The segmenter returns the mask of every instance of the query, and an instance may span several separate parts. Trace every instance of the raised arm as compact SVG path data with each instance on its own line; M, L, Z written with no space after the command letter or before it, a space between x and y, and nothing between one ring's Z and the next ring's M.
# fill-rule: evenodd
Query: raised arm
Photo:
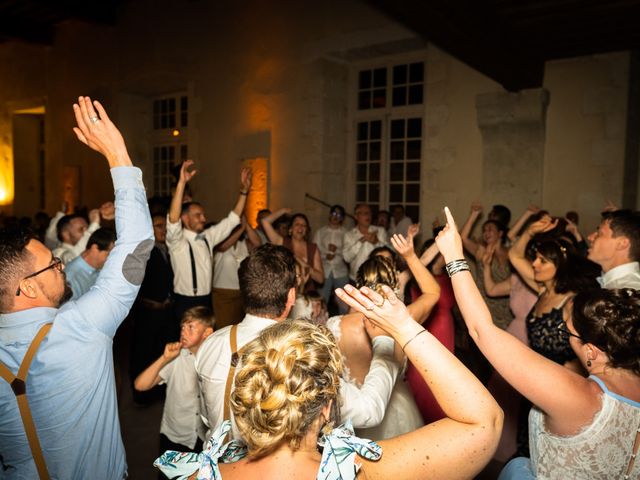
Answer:
M508 239L513 242L517 237L519 233L523 227L532 215L537 214L540 210L540 208L534 205L529 205L527 208L514 224L509 230L507 234Z
M245 230L245 225L243 224L230 234L227 238L217 245L214 249L215 252L223 252L227 250L233 246L243 234Z
M238 198L233 210L239 218L241 216L245 207L247 198L249 194L251 186L252 178L252 173L250 168L245 167L241 170L240 181L241 184Z
M286 214L291 214L291 208L282 208L278 210L273 212L261 220L262 225L265 233L270 242L276 245L282 245L284 240L282 236L273 228L273 222L282 216Z
M247 238L249 241L249 249L251 250L260 246L261 246L262 242L260 238L256 232L251 226L248 222L245 215L241 216L241 221L245 228L247 234Z
M410 433L379 442L384 452L382 459L377 462L363 461L363 469L367 479L381 479L396 478L401 471L403 479L448 478L471 478L483 469L495 452L502 428L502 412L495 401L477 378L431 334L413 320L405 307L388 287L384 287L385 298L365 287L358 291L354 287L348 286L336 292L341 299L392 335L396 342L403 346L404 351L425 380L447 417Z
M491 265L494 253L496 248L496 244L492 244L487 246L482 257L483 269L483 277L486 295L490 297L494 297L509 296L511 288L511 283L510 278L500 282L495 281L492 274Z
M134 388L138 391L145 391L149 390L160 383L162 380L160 373L163 367L173 360L179 355L181 348L180 341L166 344L163 354L140 374L136 378L134 381Z
M470 213L460 233L464 247L468 251L473 255L476 260L480 260L479 253L480 244L470 237L471 232L474 225L476 223L482 212L482 205L476 201L472 203Z
M451 279L457 303L463 316L471 337L476 343L483 354L502 377L524 396L546 413L552 421L582 418L594 413L594 406L590 382L580 375L536 353L511 334L494 325L490 313L468 269L452 275ZM447 263L462 258L462 243L451 214L447 207L446 212L448 224L435 240Z
M88 97L80 97L78 104L73 106L78 126L74 130L79 140L105 156L110 167L115 191L116 221L117 240L94 286L77 301L78 311L83 317L82 321L86 321L107 335L112 337L133 304L144 276L146 264L154 244L151 220L140 170L132 166L123 138L99 102L92 103Z
M187 160L181 165L179 178L171 202L168 217L168 221L173 224L177 224L180 219L185 188L187 183L196 175L197 170L188 170L194 164L193 160Z
M420 324L426 319L438 300L440 295L440 287L437 281L424 265L420 261L415 252L413 244L413 236L416 230L410 228L406 239L401 235L396 234L391 237L391 244L404 259L411 273L417 282L422 294L418 299L409 306L410 312L413 318Z

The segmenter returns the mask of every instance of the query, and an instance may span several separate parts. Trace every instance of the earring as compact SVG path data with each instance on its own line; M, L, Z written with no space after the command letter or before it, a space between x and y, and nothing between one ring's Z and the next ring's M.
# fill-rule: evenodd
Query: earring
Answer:
M592 365L592 363L590 359L588 359L586 363L587 367L591 367Z

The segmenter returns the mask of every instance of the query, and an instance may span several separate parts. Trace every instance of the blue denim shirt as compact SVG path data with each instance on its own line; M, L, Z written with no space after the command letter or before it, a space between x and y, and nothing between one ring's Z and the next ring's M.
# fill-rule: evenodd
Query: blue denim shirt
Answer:
M53 327L42 343L31 365L26 386L27 397L50 476L55 479L122 479L127 469L118 416L112 349L112 340L116 330L127 314L137 294L153 242L152 227L140 170L133 167L116 167L111 170L115 191L117 241L94 287L78 299L67 303L59 309L39 307L0 316L0 359L12 372L16 372L28 347L36 333L43 324L53 321ZM33 480L38 477L14 395L7 383L0 378L0 478Z

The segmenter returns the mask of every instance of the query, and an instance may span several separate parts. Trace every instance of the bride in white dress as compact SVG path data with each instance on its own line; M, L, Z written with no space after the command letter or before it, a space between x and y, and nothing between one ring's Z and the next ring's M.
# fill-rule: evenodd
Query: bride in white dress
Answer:
M411 272L398 272L389 251L372 252L372 256L360 267L357 277L357 287L366 286L377 291L384 285L391 287L400 298L408 279L412 273L422 292L421 296L407 308L416 322L420 324L426 319L439 298L440 290L438 283L420 261L413 248L413 237L417 229L411 229L407 239L400 235L394 235L391 240L392 245L404 258ZM364 320L362 313L355 312L342 316L336 316L329 319L327 325L335 336L345 361L344 380L358 385L362 384L369 370L372 354L371 344L367 329L376 328ZM408 385L404 379L404 371L406 367L406 359L399 345L396 345L396 358L404 365L398 377L382 423L375 427L357 430L357 434L363 438L387 439L415 430L424 424L423 420Z

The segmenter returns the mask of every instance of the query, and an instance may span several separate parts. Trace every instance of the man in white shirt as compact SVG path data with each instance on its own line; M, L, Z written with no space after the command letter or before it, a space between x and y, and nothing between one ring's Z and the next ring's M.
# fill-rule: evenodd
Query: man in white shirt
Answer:
M360 266L368 257L371 251L375 248L387 244L387 234L383 228L371 225L371 210L368 204L358 204L355 209L356 226L345 234L343 242L343 259L350 264L349 273L349 278L355 283L357 272Z
M237 350L258 336L262 330L286 319L295 301L295 259L289 250L281 246L266 244L255 249L241 264L238 272L240 289L246 311L246 315L235 331ZM344 419L351 418L354 427L375 426L382 421L398 372L399 367L393 358L394 341L389 337L380 336L373 339L373 357L370 369L361 388L349 383L341 384L341 414ZM200 382L203 404L201 409L211 430L217 428L225 418L225 392L232 362L231 326L217 331L204 342L196 354L195 363ZM232 422L232 438L240 438L233 419L229 418Z
M405 211L403 205L394 205L391 210L391 220L389 230L389 236L392 236L394 234L398 234L403 235L406 239L408 230L412 223L413 223L411 219L405 215Z
M590 243L588 258L601 266L604 274L598 279L604 288L632 288L640 291L640 265L638 261L640 257L640 212L628 210L604 211L602 220L596 231L589 235L588 239Z
M73 292L72 300L76 300L87 292L95 283L101 270L114 246L116 239L115 232L107 228L100 228L91 235L87 244L87 248L81 254L66 265L65 270L66 278Z
M206 219L203 206L196 202L182 203L186 185L197 172L189 169L193 164L193 160L187 160L182 165L179 178L167 218L167 230L166 241L174 275L175 318L180 319L185 311L194 306L204 306L212 308L211 296L212 286L212 251L215 246L227 237L235 226L239 224L241 215L244 208L251 184L251 171L245 167L241 173L241 185L238 199L234 208L227 216L215 225L205 229ZM179 326L176 322L173 335L174 339L179 336Z
M328 225L324 226L317 231L315 235L314 241L318 247L320 252L325 278L321 293L327 305L329 305L331 297L336 288L342 288L347 284L349 279L347 266L342 255L343 240L346 230L343 226L345 211L343 207L339 205L335 205L330 208L330 213ZM340 314L346 314L349 307L336 297L335 298Z

